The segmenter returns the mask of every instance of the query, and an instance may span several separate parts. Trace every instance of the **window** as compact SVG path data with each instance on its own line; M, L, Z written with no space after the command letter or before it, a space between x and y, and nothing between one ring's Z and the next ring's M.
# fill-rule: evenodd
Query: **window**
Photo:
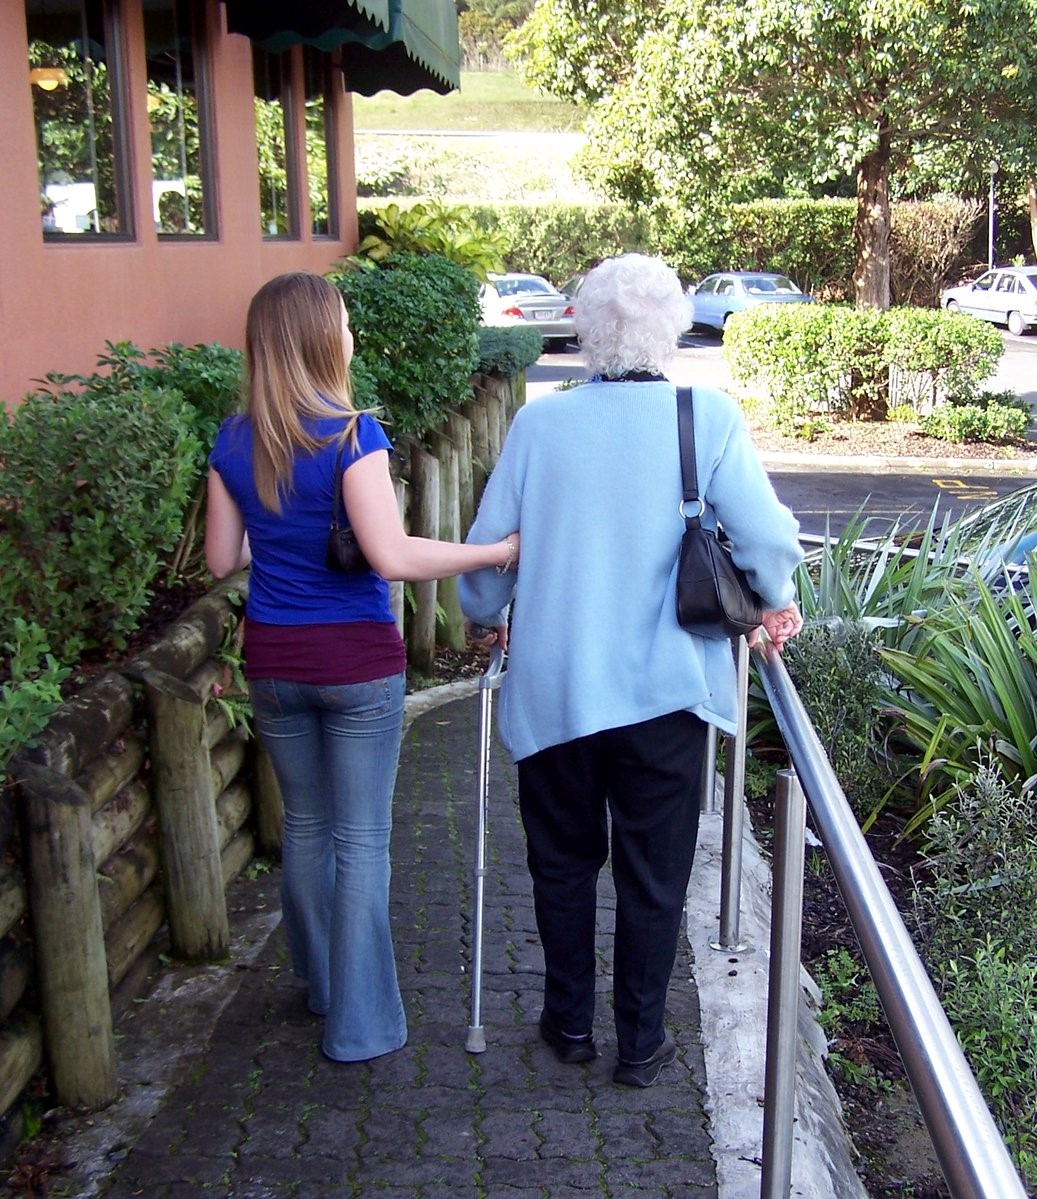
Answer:
M254 46L253 52L254 102L260 191L261 225L264 236L288 238L297 236L298 223L295 196L293 150L294 144L291 134L291 84L290 55L275 55Z
M147 69L148 114L151 136L154 220L160 235L188 236L213 235L216 231L208 162L210 139L208 128L203 64L200 8L191 0L144 0L143 12Z
M132 233L125 166L127 162L118 51L109 7L104 0L26 0L29 75L36 135L42 229L47 237L125 235Z
M332 185L334 174L332 167L335 148L333 109L330 103L328 57L309 47L305 47L305 125L307 168L307 181L311 218L311 232L314 237L337 236L337 205Z

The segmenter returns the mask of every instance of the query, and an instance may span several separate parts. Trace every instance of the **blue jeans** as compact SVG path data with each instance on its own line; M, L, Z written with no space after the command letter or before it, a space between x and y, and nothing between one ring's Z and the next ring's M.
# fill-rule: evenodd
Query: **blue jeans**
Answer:
M321 1048L327 1057L342 1061L365 1060L401 1048L408 1036L396 972L389 917L391 807L401 739L405 682L403 674L360 684L316 685L266 679L250 681L250 692L257 728L274 765L284 804L282 907L294 973L309 983L309 1008L326 1019Z

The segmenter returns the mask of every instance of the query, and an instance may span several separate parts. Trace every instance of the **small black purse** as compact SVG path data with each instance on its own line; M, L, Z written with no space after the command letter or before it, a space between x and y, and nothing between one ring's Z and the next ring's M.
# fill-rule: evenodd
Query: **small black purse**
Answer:
M357 540L353 530L349 525L341 526L342 494L341 466L342 450L341 444L336 455L334 477L334 497L331 524L326 550L325 563L327 568L338 572L354 574L369 571L371 568Z
M731 639L748 634L762 623L763 605L730 555L730 542L719 528L717 533L702 527L700 518L705 506L698 493L693 416L693 395L690 389L677 389L678 428L683 487L683 501L680 509L686 523L679 554L676 594L677 621L686 631L707 639ZM692 517L688 515L688 504L698 504L698 513Z

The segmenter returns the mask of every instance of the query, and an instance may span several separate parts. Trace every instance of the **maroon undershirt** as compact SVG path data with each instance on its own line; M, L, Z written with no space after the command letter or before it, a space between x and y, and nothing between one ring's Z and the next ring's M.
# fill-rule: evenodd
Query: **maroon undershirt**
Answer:
M406 670L406 657L404 643L394 622L359 622L285 626L268 624L246 619L244 641L245 674L248 679L275 679L320 685L349 685L392 676Z

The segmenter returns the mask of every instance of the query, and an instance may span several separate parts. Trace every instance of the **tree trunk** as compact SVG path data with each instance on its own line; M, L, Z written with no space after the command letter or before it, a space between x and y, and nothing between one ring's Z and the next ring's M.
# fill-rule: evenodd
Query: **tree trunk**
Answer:
M890 208L889 193L890 141L888 132L882 131L876 148L859 164L857 175L857 208L853 231L855 259L854 283L857 308L889 309L890 301Z
M1037 184L1032 176L1027 178L1027 195L1030 226L1031 240L1035 255L1037 255Z

